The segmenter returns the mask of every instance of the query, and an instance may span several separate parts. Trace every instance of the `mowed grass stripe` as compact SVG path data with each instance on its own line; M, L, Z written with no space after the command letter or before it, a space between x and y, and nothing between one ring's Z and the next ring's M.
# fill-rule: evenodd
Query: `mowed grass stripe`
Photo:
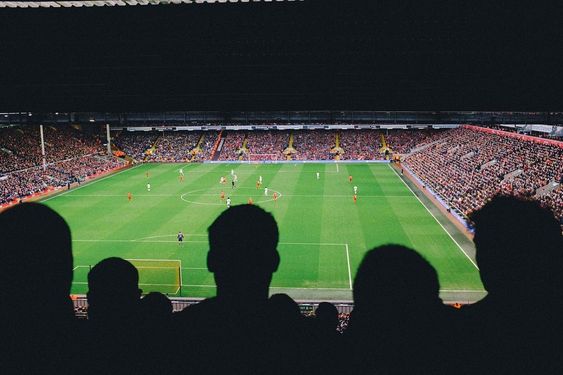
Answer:
M213 285L213 275L205 270L207 249L206 237L186 238L197 241L178 246L174 241L176 232L205 234L212 221L226 208L222 205L196 205L180 200L181 194L199 189L202 203L219 201L219 176L230 177L231 167L238 174L240 188L235 203L245 203L250 194L256 202L264 191L254 189L259 175L263 176L265 186L283 193L277 203L267 202L259 204L276 217L280 230L282 265L274 277L273 292L286 289L297 298L349 298L350 293L337 292L339 288L348 289L347 265L344 246L323 246L318 243L349 243L351 268L354 273L366 250L377 245L392 242L413 246L437 268L443 290L482 290L478 273L424 208L385 164L340 165L338 174L334 164L147 164L69 192L45 202L67 218L75 239L137 239L164 235L169 242L135 243L74 242L75 265L92 265L109 256L143 259L179 259L186 269L182 272L186 286L182 291L184 296L203 297L214 295L213 287L200 288L195 285ZM85 293L86 271L75 272L74 293ZM352 204L353 185L358 185L358 205ZM150 171L151 195L146 191L146 171ZM178 170L182 165L186 176L184 183L178 180ZM127 191L133 192L133 202L127 202ZM304 247L286 243L316 243ZM353 174L353 184L348 183L348 174ZM321 172L321 179L317 182L316 171Z

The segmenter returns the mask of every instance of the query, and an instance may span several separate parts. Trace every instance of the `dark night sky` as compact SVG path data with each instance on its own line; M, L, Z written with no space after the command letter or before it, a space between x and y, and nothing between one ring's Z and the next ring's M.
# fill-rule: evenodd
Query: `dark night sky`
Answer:
M0 10L0 111L29 110L59 111L270 110L528 110L536 111L563 110L563 60L559 55L563 48L562 4L544 8L537 2L516 8L510 1L465 2L451 1L408 2L403 0L362 2L345 0L310 0L297 3L218 4L96 8Z

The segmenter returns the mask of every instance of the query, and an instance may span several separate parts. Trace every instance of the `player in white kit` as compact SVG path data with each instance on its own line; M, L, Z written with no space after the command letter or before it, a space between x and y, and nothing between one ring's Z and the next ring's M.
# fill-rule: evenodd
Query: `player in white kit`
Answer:
M268 194L268 189L267 186L264 190L264 193L266 197Z
M357 193L358 187L356 186L353 187L354 191L355 196Z
M151 184L149 183L147 183L147 191L150 192L151 190Z
M226 204L229 209L231 205L231 201L230 197L227 197Z
M316 172L316 175L317 181L320 177L320 173L318 172Z

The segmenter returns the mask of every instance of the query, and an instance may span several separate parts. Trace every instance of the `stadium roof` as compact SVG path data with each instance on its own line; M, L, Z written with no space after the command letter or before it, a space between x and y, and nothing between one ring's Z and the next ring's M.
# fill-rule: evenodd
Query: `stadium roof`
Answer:
M94 0L92 1L0 1L0 8L37 8L84 7L102 7L125 6L148 5L194 4L225 3L230 3L271 2L280 2L305 1L303 0Z
M0 48L0 111L62 112L91 111L122 112L151 111L394 110L563 111L562 55L557 47L563 40L557 7L528 3L508 7L491 1L466 3L439 0L435 6L405 0L350 1L338 0L270 1L216 0L185 0L102 0L96 1L1 1L0 23L3 27ZM165 6L133 6L143 4L180 4ZM18 4L35 6L39 8L17 8ZM46 8L64 3L71 7Z

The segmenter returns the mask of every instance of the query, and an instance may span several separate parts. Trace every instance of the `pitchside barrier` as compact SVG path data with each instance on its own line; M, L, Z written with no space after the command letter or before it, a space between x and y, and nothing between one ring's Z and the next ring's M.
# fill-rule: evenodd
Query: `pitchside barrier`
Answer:
M84 319L87 315L88 302L85 295L73 295L72 299L76 316ZM181 311L187 307L201 302L204 298L179 298L169 297L173 307L173 312L177 312ZM316 309L320 302L318 301L297 301L301 312L306 315L312 314ZM352 303L342 302L330 302L337 308L338 312L347 314L352 312L354 306Z
M355 164L378 163L390 163L390 160L325 160L265 160L259 161L239 160L234 161L203 161L204 164L226 164L230 163L249 164L298 164L315 163L338 164Z
M425 183L409 168L403 164L400 166L405 169L418 183L425 187L425 188L447 211L451 213L454 218L459 222L469 231L473 233L473 229L466 219L464 219L459 211L456 207L451 206L443 200L441 196Z

